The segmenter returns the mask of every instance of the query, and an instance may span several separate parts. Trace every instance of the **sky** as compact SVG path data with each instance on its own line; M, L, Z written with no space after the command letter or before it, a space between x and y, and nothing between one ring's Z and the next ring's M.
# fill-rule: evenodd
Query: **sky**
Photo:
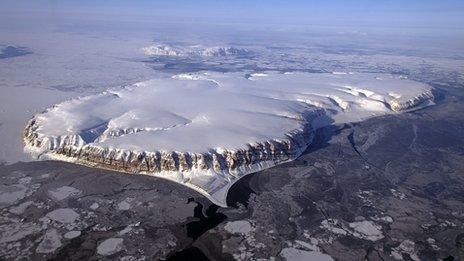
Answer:
M291 24L298 25L359 26L407 27L460 28L464 28L464 0L458 0L355 0L292 0L233 0L200 0L194 1L180 0L160 1L138 0L132 1L112 0L81 0L77 1L37 0L32 1L16 0L2 0L2 13L11 15L27 13L53 15L64 15L83 18L87 17L109 17L121 19L141 19L190 20L223 23Z

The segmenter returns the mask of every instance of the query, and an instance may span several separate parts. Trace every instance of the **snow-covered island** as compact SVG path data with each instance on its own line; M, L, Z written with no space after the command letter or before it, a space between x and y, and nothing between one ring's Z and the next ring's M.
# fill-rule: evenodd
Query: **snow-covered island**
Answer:
M344 73L283 73L273 72L252 74L204 72L150 80L99 94L66 101L56 105L31 119L25 130L24 138L26 150L41 158L48 158L130 173L145 174L165 178L195 189L216 204L226 206L227 191L236 181L245 175L295 159L312 143L316 129L326 125L360 121L370 117L412 110L433 104L433 89L429 85L391 75L379 74Z
M155 44L142 48L142 50L146 56L165 56L188 57L216 57L237 56L241 56L246 55L250 53L249 51L243 48L239 48L230 46L205 46L201 45L181 46L176 46L165 44Z

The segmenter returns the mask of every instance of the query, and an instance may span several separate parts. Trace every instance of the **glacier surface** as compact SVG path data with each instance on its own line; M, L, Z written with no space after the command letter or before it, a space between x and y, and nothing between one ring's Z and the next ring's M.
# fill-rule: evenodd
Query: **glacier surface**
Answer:
M389 74L356 73L336 72L332 73L272 72L248 74L239 72L233 73L203 72L155 79L89 96L69 100L56 105L30 119L24 134L26 150L40 157L61 160L129 173L145 174L169 179L194 189L204 195L217 205L226 206L227 191L242 176L297 158L311 143L316 129L327 125L359 121L371 117L411 110L433 104L433 89L429 85Z

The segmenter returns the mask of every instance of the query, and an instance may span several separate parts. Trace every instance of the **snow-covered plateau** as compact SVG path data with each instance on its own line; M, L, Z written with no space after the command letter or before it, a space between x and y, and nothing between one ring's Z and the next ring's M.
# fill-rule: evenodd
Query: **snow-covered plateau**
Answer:
M227 191L236 181L245 175L295 159L312 143L316 129L327 125L359 121L370 117L412 110L433 104L433 88L426 84L387 74L349 73L287 73L271 72L254 74L205 72L192 74L183 74L151 80L89 96L69 100L56 105L31 119L25 130L24 139L27 151L41 158L48 158L130 173L145 174L169 179L197 190L216 204L226 206Z

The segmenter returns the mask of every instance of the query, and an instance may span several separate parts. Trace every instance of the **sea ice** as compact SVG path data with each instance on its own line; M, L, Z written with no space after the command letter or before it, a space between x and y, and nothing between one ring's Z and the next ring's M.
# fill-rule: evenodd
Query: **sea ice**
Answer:
M98 245L97 249L97 253L100 255L106 256L114 254L122 250L123 246L123 239L121 238L111 238L107 239Z
M48 231L47 231L42 240L37 247L36 252L38 253L45 254L50 253L62 246L61 240L61 236L56 229L52 229Z
M50 196L54 199L58 201L63 200L69 197L70 196L74 196L80 194L81 192L80 190L73 187L67 186L63 186L49 191Z
M354 235L357 237L364 238L368 240L375 241L385 238L384 237L381 230L381 227L377 225L371 221L364 220L364 221L349 223L349 227L353 229L355 231Z
M328 255L320 252L314 251L307 251L294 248L285 248L280 252L280 256L284 258L285 260L294 261L333 261L334 259Z
M61 209L57 209L50 212L46 215L49 219L62 223L72 223L78 219L80 215L73 210L68 208L59 208Z
M27 192L27 187L21 184L9 185L11 186L1 184L0 187L0 205L2 206L6 205L10 205L22 199L26 196Z
M235 234L239 234L248 235L252 230L252 226L249 221L244 220L240 220L238 221L228 222L225 226L224 228L229 232Z
M77 237L81 235L81 231L75 230L71 231L70 231L64 234L64 238L68 239L72 239Z

